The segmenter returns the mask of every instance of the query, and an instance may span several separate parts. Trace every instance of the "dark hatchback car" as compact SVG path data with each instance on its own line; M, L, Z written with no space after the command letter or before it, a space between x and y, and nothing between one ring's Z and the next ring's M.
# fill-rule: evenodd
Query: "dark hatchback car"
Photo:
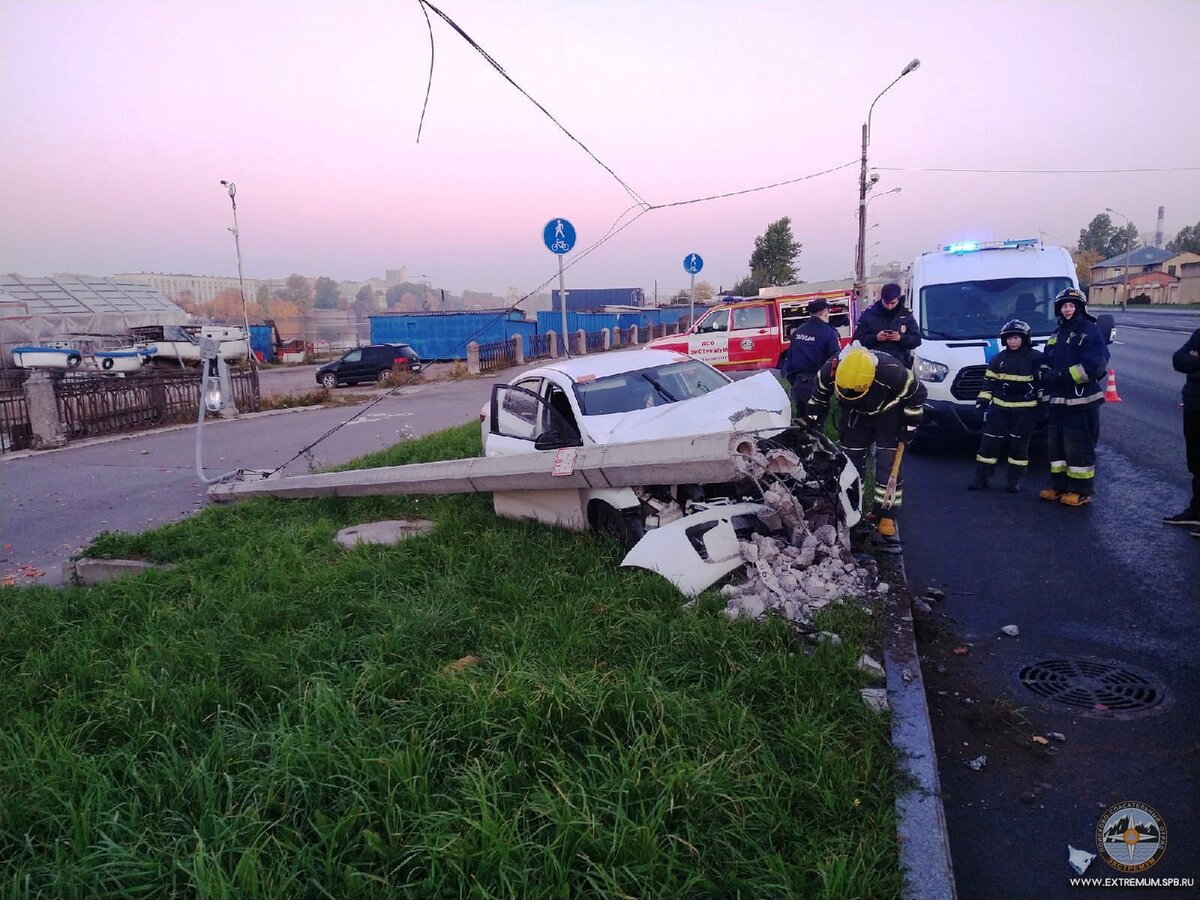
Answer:
M410 345L399 343L361 346L350 350L339 359L319 368L316 373L316 381L330 390L340 384L356 384L362 382L381 382L396 367L416 373L421 371L422 365L419 355Z

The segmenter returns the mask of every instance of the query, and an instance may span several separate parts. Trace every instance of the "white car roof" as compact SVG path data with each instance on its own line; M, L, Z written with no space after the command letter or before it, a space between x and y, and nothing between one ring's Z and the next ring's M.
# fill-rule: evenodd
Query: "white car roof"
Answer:
M687 361L692 358L678 352L648 349L630 349L580 356L555 361L524 373L521 377L536 375L547 371L559 373L574 382L589 376L600 378L621 373Z

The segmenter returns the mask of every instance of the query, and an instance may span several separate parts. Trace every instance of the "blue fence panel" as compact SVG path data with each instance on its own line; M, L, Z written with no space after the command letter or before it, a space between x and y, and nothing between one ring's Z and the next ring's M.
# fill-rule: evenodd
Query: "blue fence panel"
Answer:
M498 310L480 310L482 311L380 315L370 316L370 334L372 343L400 342L410 344L426 360L466 360L466 347L471 340L481 344L504 340L514 334L536 329L536 324L522 321L520 311Z

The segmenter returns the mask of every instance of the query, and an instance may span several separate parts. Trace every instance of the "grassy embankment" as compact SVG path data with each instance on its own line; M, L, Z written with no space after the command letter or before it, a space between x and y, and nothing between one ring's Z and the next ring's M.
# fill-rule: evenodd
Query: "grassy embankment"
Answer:
M37 588L0 590L0 884L8 896L100 897L611 896L884 897L898 894L889 724L862 706L855 662L876 621L851 607L829 610L824 623L846 639L809 655L781 624L730 623L713 594L687 612L674 588L648 572L616 568L620 551L597 537L495 519L484 496L258 501L218 508L143 535L102 535L90 553L174 562L178 568L86 590ZM337 528L415 513L438 523L435 532L393 548L339 549L330 542ZM466 425L362 460L360 464L400 463L477 454L478 428Z

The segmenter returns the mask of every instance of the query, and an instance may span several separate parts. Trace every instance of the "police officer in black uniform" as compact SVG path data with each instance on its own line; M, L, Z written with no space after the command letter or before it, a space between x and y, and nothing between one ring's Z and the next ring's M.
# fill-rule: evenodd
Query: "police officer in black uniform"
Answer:
M829 323L829 304L824 299L815 299L808 304L809 318L793 330L784 363L782 375L791 385L791 396L795 417L803 416L814 387L816 375L828 359L837 355L840 349L839 334Z
M911 369L913 360L913 351L922 341L917 323L910 310L903 305L901 286L895 282L883 285L879 300L860 314L853 339L869 350L886 353L895 358Z

